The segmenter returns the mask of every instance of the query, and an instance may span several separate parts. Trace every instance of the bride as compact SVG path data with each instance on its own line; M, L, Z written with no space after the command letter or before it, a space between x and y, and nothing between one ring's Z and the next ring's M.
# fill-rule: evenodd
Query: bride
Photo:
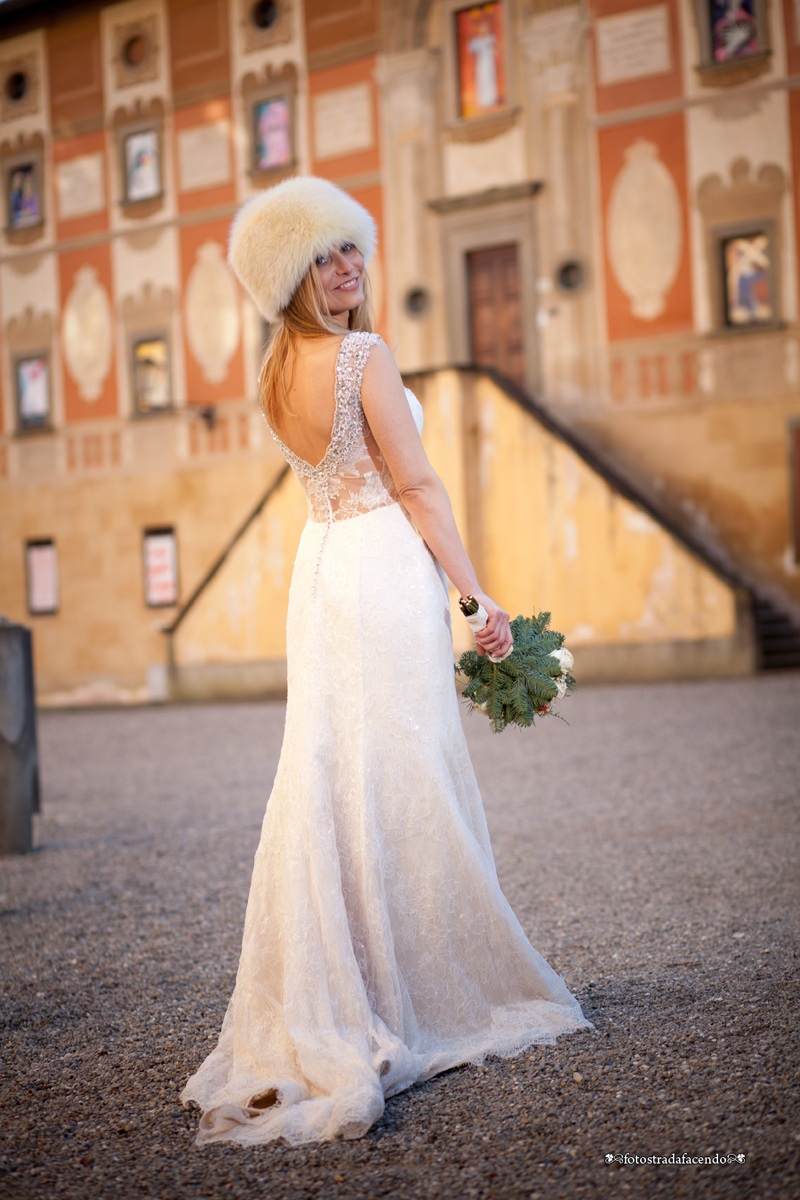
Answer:
M449 1068L493 1055L507 1056L589 1025L563 981L531 945L499 887L480 796L462 732L454 675L446 574L461 594L477 598L490 616L477 638L480 651L501 655L512 645L508 614L483 592L457 531L448 498L421 445L422 406L404 388L390 352L371 328L367 263L376 245L375 222L357 202L324 179L295 176L245 203L232 225L229 259L234 270L275 330L260 377L262 405L273 435L308 496L309 514L293 569L287 625L288 696L284 742L254 864L237 978L217 1046L185 1085L181 1099L202 1109L197 1141L253 1144L281 1138L291 1144L362 1136L382 1115L386 1098Z

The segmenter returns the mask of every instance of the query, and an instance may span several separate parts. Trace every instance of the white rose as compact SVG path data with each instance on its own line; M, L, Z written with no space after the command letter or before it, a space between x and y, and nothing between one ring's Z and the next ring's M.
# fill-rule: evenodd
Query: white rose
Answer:
M557 659L564 674L570 672L574 664L573 654L565 647L562 647L550 653L551 656Z

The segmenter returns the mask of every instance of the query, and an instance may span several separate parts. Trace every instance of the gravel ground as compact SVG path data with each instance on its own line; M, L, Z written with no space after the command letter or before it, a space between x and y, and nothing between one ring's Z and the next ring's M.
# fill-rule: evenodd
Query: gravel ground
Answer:
M34 854L0 863L2 982L0 1196L118 1200L136 1197L360 1200L375 1197L581 1199L615 1194L659 1198L799 1196L798 1166L797 859L800 674L737 681L587 688L567 702L568 721L495 737L481 716L465 717L504 889L532 939L578 995L596 1028L510 1060L454 1070L389 1101L384 1119L363 1140L304 1148L193 1145L196 1117L178 1104L180 1086L213 1043L234 979L249 875L282 732L283 707L265 704L43 714L40 723L45 798ZM745 1156L745 1162L693 1165L604 1162L605 1155Z

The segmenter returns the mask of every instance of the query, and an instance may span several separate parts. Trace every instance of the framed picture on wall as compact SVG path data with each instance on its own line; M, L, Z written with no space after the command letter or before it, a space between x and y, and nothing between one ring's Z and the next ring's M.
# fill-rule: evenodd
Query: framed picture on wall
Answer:
M47 353L39 353L15 359L14 368L18 429L23 430L49 427L51 420L50 378L49 359Z
M7 228L11 231L21 230L39 225L43 220L40 169L38 160L34 159L28 161L17 161L6 168L6 186Z
M294 162L294 125L292 96L288 91L259 97L252 101L252 169L254 173L263 174L290 168Z
M155 334L151 336L140 337L133 341L131 351L131 369L134 410L139 414L169 410L172 406L170 382L169 346L167 337L163 334Z
M756 0L709 0L710 44L712 61L717 64L729 63L739 59L762 53L766 48L760 33Z
M722 322L728 328L742 329L775 324L779 318L775 271L775 251L772 225L766 221L763 225L726 232L718 235L721 274Z
M508 102L505 65L506 59L505 32L502 2L492 2L467 6L454 11L456 49L458 69L458 114L463 120L493 113L505 108Z
M153 127L133 130L122 134L123 182L125 203L131 204L154 199L162 194L162 179L159 130Z

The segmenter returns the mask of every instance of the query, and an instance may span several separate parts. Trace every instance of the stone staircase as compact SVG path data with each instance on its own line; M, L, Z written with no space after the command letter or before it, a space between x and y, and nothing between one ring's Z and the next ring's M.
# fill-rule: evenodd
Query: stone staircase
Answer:
M758 651L758 665L761 670L800 668L800 625L794 622L790 616L775 606L770 600L753 594L753 618L755 638Z

